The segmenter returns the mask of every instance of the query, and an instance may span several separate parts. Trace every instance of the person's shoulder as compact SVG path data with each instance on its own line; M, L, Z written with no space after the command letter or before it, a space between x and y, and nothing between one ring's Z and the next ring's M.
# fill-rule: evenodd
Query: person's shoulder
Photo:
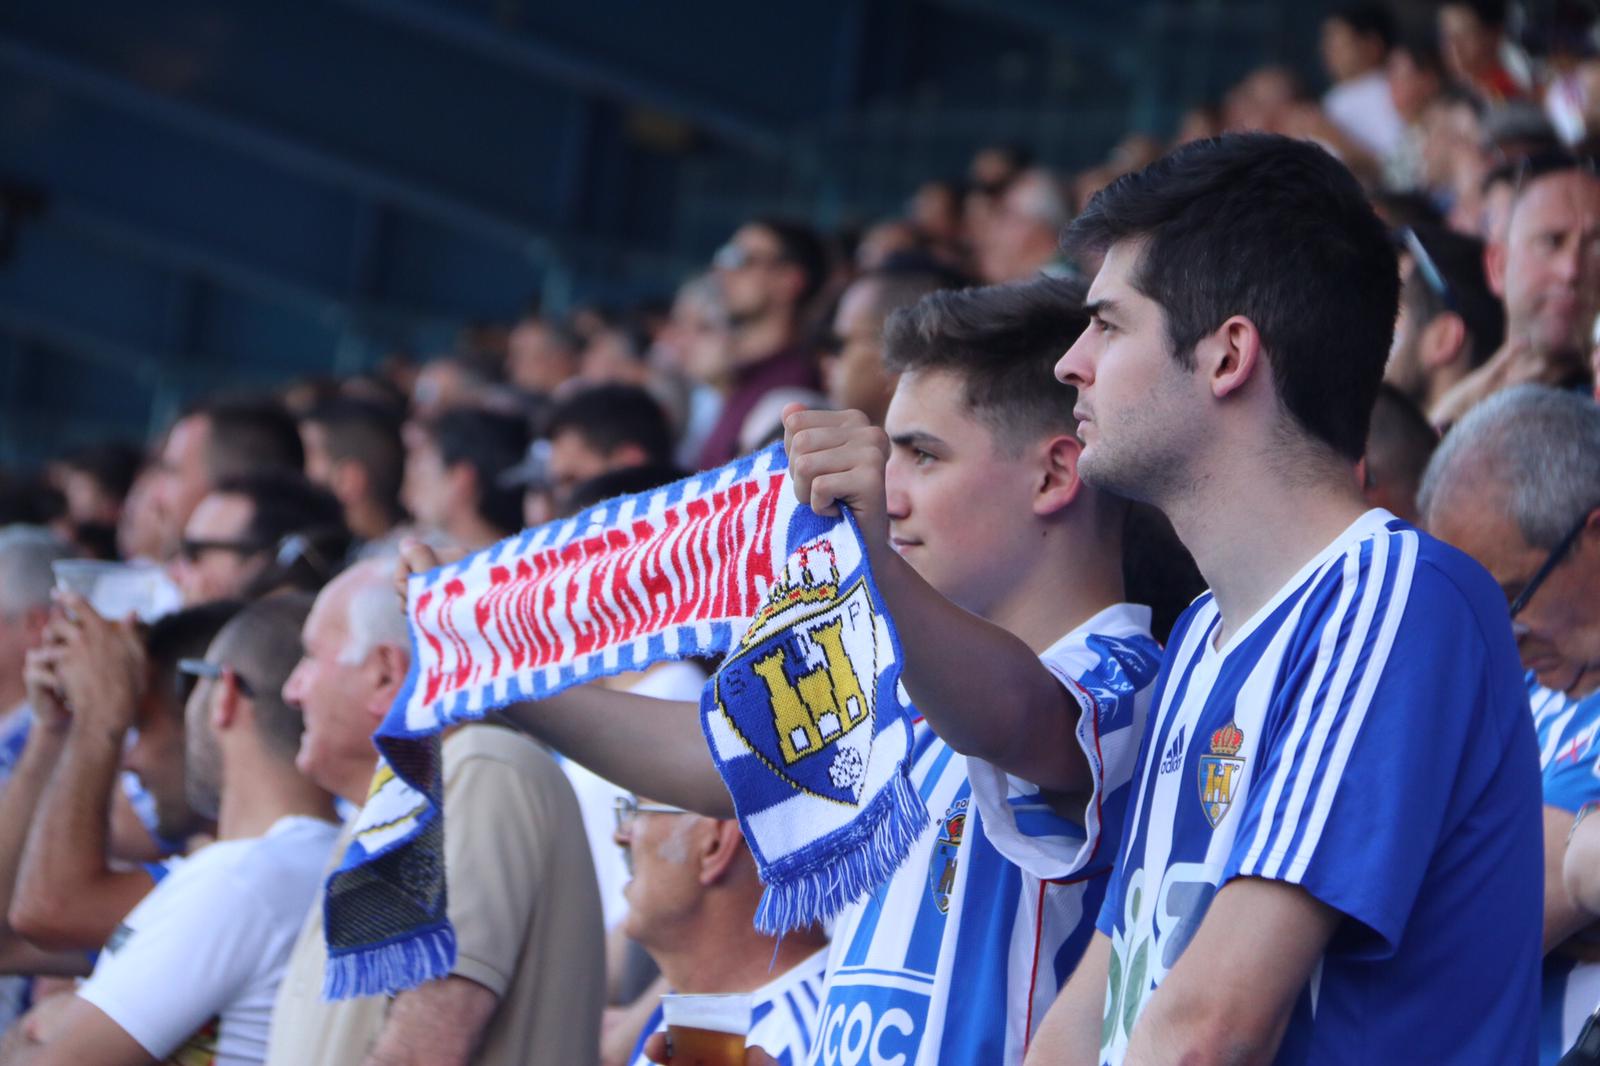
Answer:
M519 731L502 725L482 722L465 725L449 733L443 743L443 775L447 794L469 778L476 780L475 788L481 788L492 780L502 782L505 788L515 787L536 792L561 785L570 788L565 775L553 756L538 743Z
M1386 568L1393 568L1395 574L1390 582L1395 593L1401 595L1405 606L1419 614L1441 612L1441 616L1433 619L1435 624L1449 624L1452 618L1442 616L1453 611L1456 621L1471 622L1480 629L1506 616L1505 594L1482 566L1465 553L1425 532L1397 519L1372 535L1374 559L1382 554Z
M200 858L217 851L210 861L214 875L228 877L257 891L269 887L299 887L299 882L318 881L342 828L337 823L310 817L293 817L280 820L267 834L243 840L219 842L200 852Z

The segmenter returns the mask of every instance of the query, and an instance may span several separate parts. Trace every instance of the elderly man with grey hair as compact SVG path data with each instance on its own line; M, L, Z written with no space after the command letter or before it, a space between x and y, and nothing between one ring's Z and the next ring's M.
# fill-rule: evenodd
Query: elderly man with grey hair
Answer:
M1584 1020L1600 1000L1600 963L1577 961L1578 942L1598 917L1562 883L1563 857L1579 811L1600 800L1600 778L1594 773L1600 732L1600 548L1600 408L1580 394L1528 384L1501 392L1478 405L1447 434L1425 472L1418 503L1430 531L1476 558L1504 588L1524 665L1528 668L1531 708L1540 741L1545 825L1545 879L1542 1062L1553 1063L1574 1040Z
M371 1066L595 1062L604 988L603 928L595 874L575 795L554 759L522 734L486 722L456 729L443 740L443 783L449 916L457 932L458 956L451 975L397 995L326 1002L321 997L326 959L321 900L308 913L275 1004L268 1062L274 1066L362 1063ZM284 698L303 713L306 724L296 765L309 777L352 804L364 803L377 764L372 734L402 688L411 663L407 626L393 589L393 559L359 563L328 584L319 595L302 631L302 659L284 687ZM353 830L354 818L335 848L336 864Z

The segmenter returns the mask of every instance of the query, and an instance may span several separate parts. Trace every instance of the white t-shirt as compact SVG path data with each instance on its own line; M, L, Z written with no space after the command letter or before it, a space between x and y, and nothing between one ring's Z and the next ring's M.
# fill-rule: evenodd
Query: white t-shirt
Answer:
M1333 87L1324 95L1323 106L1330 120L1346 135L1379 160L1386 158L1400 146L1404 133L1404 125L1393 105L1386 78L1381 71L1371 71Z
M610 931L620 923L627 911L622 889L630 878L621 851L615 841L615 801L628 791L567 758L560 758L559 762L578 798L586 835L592 852L606 930ZM662 699L698 703L706 678L704 671L692 662L664 662L648 670L644 677L627 689L628 693Z
M253 1066L264 1061L275 994L299 929L322 886L322 876L339 827L310 817L286 817L276 822L263 837L213 843L182 864L130 912L108 942L92 974L77 994L103 1011L151 1055L162 1060L195 1050L213 1057L198 1059L219 1066Z

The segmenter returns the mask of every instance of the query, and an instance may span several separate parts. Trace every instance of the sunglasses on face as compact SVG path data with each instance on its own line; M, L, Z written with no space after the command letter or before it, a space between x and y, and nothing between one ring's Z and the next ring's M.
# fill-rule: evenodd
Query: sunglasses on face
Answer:
M177 667L179 693L185 703L196 685L199 679L222 680L226 671L232 673L234 683L240 693L248 698L254 698L254 690L245 678L236 670L224 664L213 663L207 660L187 658L179 660Z
M193 563L206 553L214 551L227 552L241 556L249 556L265 550L263 546L253 540L239 539L202 539L184 538L179 545L179 553L186 562Z

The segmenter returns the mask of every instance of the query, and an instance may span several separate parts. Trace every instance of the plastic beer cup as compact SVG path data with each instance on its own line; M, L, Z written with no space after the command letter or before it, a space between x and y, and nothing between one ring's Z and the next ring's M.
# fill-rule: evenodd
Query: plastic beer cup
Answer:
M747 994L724 995L667 995L662 996L663 1017L667 1027L669 1058L673 1066L743 1066L745 1055L745 1040L751 1023L752 999Z

